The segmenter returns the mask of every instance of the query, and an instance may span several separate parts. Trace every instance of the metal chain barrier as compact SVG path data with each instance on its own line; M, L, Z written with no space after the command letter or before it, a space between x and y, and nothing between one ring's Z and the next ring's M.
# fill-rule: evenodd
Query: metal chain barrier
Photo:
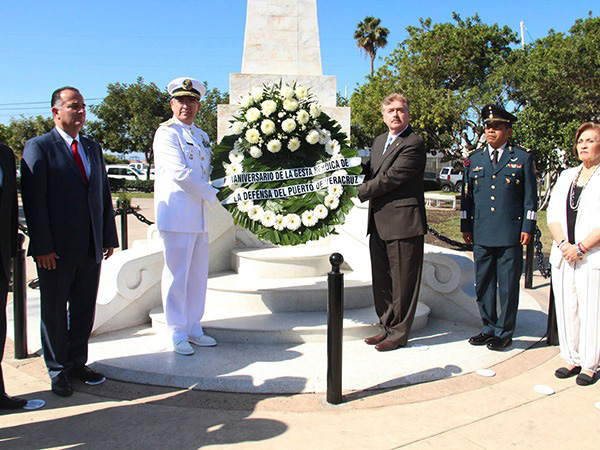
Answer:
M542 235L540 228L536 226L534 237L535 256L537 260L538 265L538 269L543 278L548 279L551 275L551 271L550 264L546 264L544 260L544 256L542 250L541 234Z
M472 244L468 244L461 242L456 241L449 238L436 231L432 227L428 225L428 232L432 234L437 238L442 241L446 243L456 247L463 251L472 251L473 247Z

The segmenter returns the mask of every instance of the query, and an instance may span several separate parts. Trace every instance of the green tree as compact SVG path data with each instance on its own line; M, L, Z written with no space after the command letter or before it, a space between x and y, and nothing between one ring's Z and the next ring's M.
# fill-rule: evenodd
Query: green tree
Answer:
M376 55L378 49L387 46L387 38L390 32L387 28L380 26L381 20L368 15L364 20L358 23L357 28L354 34L354 38L357 42L357 46L370 58L370 75L373 76L374 72L374 62Z
M168 94L153 83L145 84L142 77L138 77L137 82L133 84L117 83L109 84L107 89L108 93L101 103L90 107L91 111L98 117L98 121L88 122L87 130L102 146L106 150L119 154L125 154L133 152L143 153L150 165L153 159L152 144L154 134L160 123L168 119L171 115Z
M35 117L11 119L7 129L7 139L6 144L10 146L18 157L20 158L24 149L26 141L34 137L47 133L55 126L52 118L46 118L40 115Z
M200 102L200 106L195 121L198 126L209 135L211 142L216 143L217 139L217 105L229 103L229 93L221 93L217 88L209 89L207 88L206 93ZM206 82L203 83L207 86Z
M105 163L108 164L127 164L129 161L125 159L119 158L118 156L111 154L107 153L104 153L103 155Z
M503 69L502 74L508 87L508 98L516 103L520 110L518 114L519 121L515 125L515 138L524 146L532 149L537 155L537 170L547 175L551 185L555 181L559 172L565 164L573 163L576 159L571 154L576 130L581 123L592 120L600 120L600 19L590 14L587 19L578 19L568 33L557 33L550 29L548 36L537 40L523 49L515 50L508 63ZM541 200L541 206L545 206L550 189L546 189L546 197Z
M428 150L442 150L450 159L459 158L464 154L476 148L482 140L483 130L479 111L487 103L493 102L504 103L507 98L502 78L496 74L511 52L511 44L517 43L517 36L508 26L485 25L477 15L464 20L457 14L453 12L453 22L432 24L431 19L420 19L420 26L407 26L408 36L385 60L384 64L372 78L353 93L351 104L353 112L353 141L359 145L370 145L365 142L386 129L381 119L380 101L391 92L402 92L410 99L411 124L425 140Z

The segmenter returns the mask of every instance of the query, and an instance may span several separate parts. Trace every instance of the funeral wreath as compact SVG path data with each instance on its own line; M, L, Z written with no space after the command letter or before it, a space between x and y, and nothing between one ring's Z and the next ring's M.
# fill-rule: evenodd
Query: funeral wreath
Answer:
M362 182L359 152L347 146L347 138L338 123L323 112L308 88L295 83L291 85L280 82L255 88L241 99L238 111L233 119L231 128L233 133L223 138L220 144L213 147L213 185L219 189L218 198L231 213L236 224L246 228L263 240L280 245L297 245L335 233L335 226L341 224L353 205L351 197L356 196L356 186Z

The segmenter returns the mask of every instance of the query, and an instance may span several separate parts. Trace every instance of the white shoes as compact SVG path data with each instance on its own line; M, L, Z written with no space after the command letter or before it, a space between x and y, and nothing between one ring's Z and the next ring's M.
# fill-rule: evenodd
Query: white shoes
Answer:
M205 347L209 347L216 346L217 344L216 340L210 336L206 335L201 335L203 336L188 336L188 341L198 346Z
M173 345L173 351L176 353L183 355L190 355L194 354L194 351L188 341L184 340L182 341L174 342Z

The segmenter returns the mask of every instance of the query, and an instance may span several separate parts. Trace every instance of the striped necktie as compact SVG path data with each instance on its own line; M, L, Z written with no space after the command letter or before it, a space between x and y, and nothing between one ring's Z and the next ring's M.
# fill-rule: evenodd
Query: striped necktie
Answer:
M396 138L392 135L390 135L384 147L382 154L386 154L385 153L391 144L395 139Z

